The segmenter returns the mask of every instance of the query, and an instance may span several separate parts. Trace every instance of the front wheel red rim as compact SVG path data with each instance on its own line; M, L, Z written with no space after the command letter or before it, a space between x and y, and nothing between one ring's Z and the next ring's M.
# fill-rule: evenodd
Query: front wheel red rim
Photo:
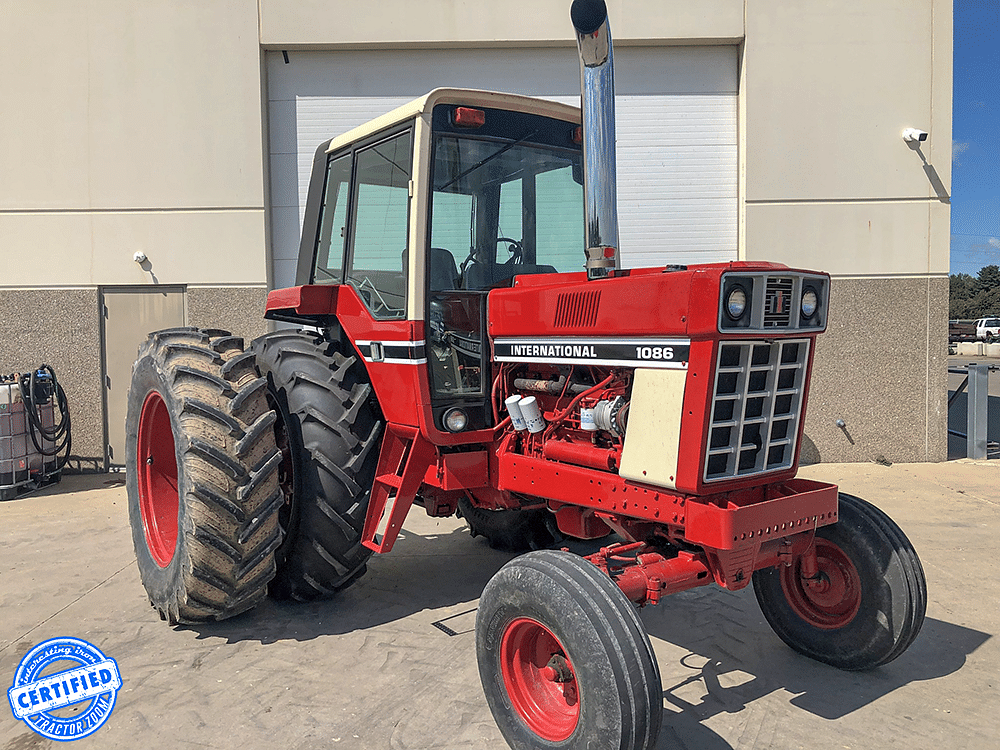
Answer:
M794 612L805 621L819 629L832 630L844 627L853 621L861 606L862 593L860 577L854 563L839 546L829 540L818 537L814 541L816 552L818 573L813 579L807 579L802 576L800 563L781 569L781 585L787 601Z
M138 429L136 458L140 515L147 547L153 559L159 567L166 567L173 559L178 537L179 496L177 486L178 473L174 440L169 411L160 394L154 391L147 395L141 410Z
M580 700L575 670L565 650L552 632L542 624L530 618L519 618L510 623L502 636L499 654L503 681L512 706L531 731L543 739L553 742L562 741L571 736L579 723L580 713Z

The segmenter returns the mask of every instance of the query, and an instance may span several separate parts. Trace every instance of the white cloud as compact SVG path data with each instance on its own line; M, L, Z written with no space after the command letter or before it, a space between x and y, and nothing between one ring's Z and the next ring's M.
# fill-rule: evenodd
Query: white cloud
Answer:
M1000 249L1000 238L990 237L987 241L990 245L996 248Z
M953 164L957 166L961 166L959 156L969 149L970 143L953 142Z

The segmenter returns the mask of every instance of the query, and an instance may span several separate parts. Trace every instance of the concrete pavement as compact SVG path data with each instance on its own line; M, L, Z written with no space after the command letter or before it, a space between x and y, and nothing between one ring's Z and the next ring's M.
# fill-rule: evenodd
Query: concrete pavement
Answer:
M148 605L134 561L123 487L114 475L67 476L61 484L0 505L0 675L8 688L21 655L45 639L63 635L86 639L118 662L124 683L111 719L94 734L73 744L80 748L398 749L505 748L482 695L475 659L473 626L478 595L490 576L510 557L469 536L460 520L427 518L415 507L393 552L370 562L368 575L332 601L302 605L270 602L231 621L196 627L168 627ZM1000 461L893 466L861 464L807 466L799 475L839 483L842 489L875 502L900 523L921 556L928 583L928 619L913 646L895 662L868 673L844 673L793 654L769 631L749 588L733 594L713 587L684 592L642 612L661 670L665 703L659 749L778 750L999 749L1000 581L996 566L1000 521ZM0 705L0 750L54 747Z

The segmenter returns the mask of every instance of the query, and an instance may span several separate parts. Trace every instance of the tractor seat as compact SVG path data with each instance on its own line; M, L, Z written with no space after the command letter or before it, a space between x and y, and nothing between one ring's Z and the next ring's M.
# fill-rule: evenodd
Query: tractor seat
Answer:
M448 249L431 247L430 251L429 266L429 290L434 292L458 289L459 275L454 257Z
M479 263L472 263L465 269L465 280L464 284L467 289L476 290L490 288L517 275L541 274L556 273L557 269L550 265L524 264L498 264L491 266Z

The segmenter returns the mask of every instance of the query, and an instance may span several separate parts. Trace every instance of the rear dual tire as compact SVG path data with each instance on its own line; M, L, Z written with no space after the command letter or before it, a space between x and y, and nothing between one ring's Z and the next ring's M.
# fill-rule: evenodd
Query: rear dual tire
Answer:
M258 377L250 355L243 352L243 340L223 331L184 328L156 332L139 349L128 398L126 457L129 516L139 573L152 605L171 624L221 620L252 608L265 597L267 584L275 573L274 551L280 542L277 514L281 499L277 483L278 454L273 437L274 414L266 405L264 380Z
M474 506L467 498L463 497L458 500L458 516L465 519L473 538L481 536L495 549L516 552L543 549L555 544L556 538L553 532L556 517L546 508L535 508L523 510L508 509L492 510Z
M276 554L278 570L268 589L274 598L307 601L327 597L356 581L364 572L372 551L362 545L361 538L380 450L383 423L366 370L351 351L316 334L299 331L278 331L255 340L251 346L259 373L267 379L268 401L278 414L274 429L283 458L280 473L283 498L279 519L285 537Z

